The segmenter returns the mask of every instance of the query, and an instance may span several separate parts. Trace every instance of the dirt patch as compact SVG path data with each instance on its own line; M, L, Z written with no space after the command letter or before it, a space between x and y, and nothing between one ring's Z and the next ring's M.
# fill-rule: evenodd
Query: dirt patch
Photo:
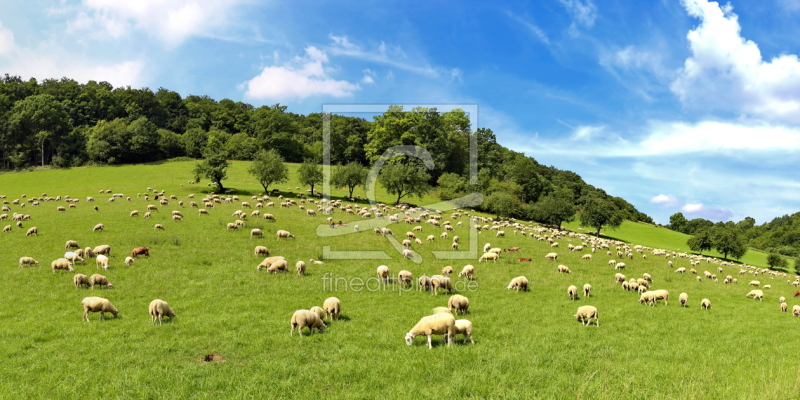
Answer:
M198 361L200 361L204 363L217 362L224 362L228 361L226 360L220 355L216 353L212 353L204 356Z

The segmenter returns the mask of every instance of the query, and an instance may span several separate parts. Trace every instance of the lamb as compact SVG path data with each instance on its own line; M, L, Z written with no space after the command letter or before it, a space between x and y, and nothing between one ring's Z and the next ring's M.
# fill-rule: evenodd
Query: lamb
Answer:
M452 266L444 266L442 270L442 275L446 276L450 276L453 272L453 270Z
M454 338L455 340L455 335L462 334L465 341L462 343L466 344L468 337L472 344L475 344L472 334L473 327L472 323L468 320L465 319L455 320L455 325Z
M38 266L39 264L40 263L33 258L31 257L21 257L19 260L19 268L22 268L24 264L25 265L34 265Z
M437 295L440 288L447 291L449 294L452 290L452 284L450 278L438 275L434 275L431 279L431 284L433 292L432 295Z
M104 298L98 297L87 297L82 300L82 304L84 309L82 320L89 322L88 312L100 312L100 320L104 320L104 313L108 312L114 315L114 319L118 317L118 310L111 304L109 300Z
M547 259L550 259L554 261L556 261L558 256L557 253L549 253L545 255L546 260Z
M270 265L267 269L268 274L269 273L276 273L279 271L284 271L284 272L288 270L288 262L284 259L279 259L281 260L277 260Z
M256 228L255 228L251 230L251 232L250 237L252 238L257 236L258 237L263 237L263 233L260 229Z
M279 230L276 232L278 240L279 239L282 239L295 238L295 235L292 234L288 231L283 230Z
M105 276L98 274L93 274L93 275L89 277L89 283L92 289L93 289L95 285L99 285L101 288L104 286L107 288L112 288L113 286L108 280Z
M507 287L507 289L514 289L517 291L529 291L529 282L525 276L519 276L512 279L510 283Z
M583 287L584 297L589 297L592 289L592 287L590 284L586 283Z
M480 262L484 260L493 260L495 263L499 257L499 254L495 253L488 252L486 253L485 253L480 257L478 261Z
M564 273L571 274L571 272L569 268L567 266L563 265L559 265L557 268L558 272L560 273Z
M100 223L95 225L92 231L95 232L99 231L103 231L104 229L104 224Z
M91 287L90 286L89 279L86 275L82 274L77 274L73 276L73 281L76 289L80 288L80 287L84 286L87 288Z
M462 268L462 271L457 275L460 277L464 277L470 280L474 279L473 274L474 276L474 266L470 265L467 265Z
M263 255L269 256L269 252L267 248L263 246L256 246L254 252L254 256Z
M102 245L95 247L92 251L93 255L98 255L102 254L103 255L110 256L111 246L107 245Z
M306 263L303 261L301 260L296 263L296 271L298 275L304 275L305 273L306 267Z
M133 258L129 256L125 258L124 263L127 266L131 266L134 262L134 258Z
M80 248L80 245L74 240L67 240L65 246L65 250L68 250L72 248Z
M754 300L757 299L761 301L763 301L763 291L761 290L752 290L745 296L749 298L751 295Z
M149 247L136 247L132 250L131 255L131 257L137 257L140 255L144 255L148 257L150 257L149 251Z
M711 303L709 299L706 298L702 299L700 306L702 308L700 309L707 310L711 308Z
M104 270L108 270L109 266L109 259L108 257L101 254L98 254L96 260L96 267L98 268L102 267Z
M389 278L390 270L389 272L389 267L384 265L381 265L377 267L377 274L379 278L381 278L384 282L388 282Z
M334 297L330 297L325 300L323 304L323 308L327 314L329 320L338 320L341 312L341 302L338 298Z
M264 268L268 268L275 262L279 260L283 260L286 259L282 256L274 256L272 257L268 257L263 260L257 267L257 271L259 271Z
M576 317L579 322L583 322L584 325L587 326L591 323L591 319L594 318L596 326L599 327L599 322L598 311L596 307L589 305L585 305L580 307L579 307L574 317Z
M54 274L56 270L67 270L70 272L74 272L74 269L71 264L68 260L63 258L58 259L51 262L51 269Z
M316 328L320 334L323 332L326 326L315 312L307 310L296 310L291 318L291 325L290 336L292 336L296 327L300 336L303 336L302 331L302 327L308 327L310 334L313 334L313 330Z
M423 290L427 291L431 289L431 281L430 277L424 275L419 278L418 279L418 290Z
M576 286L574 285L570 285L568 288L567 292L570 298L570 300L577 300L578 298L578 290Z
M36 227L32 227L28 229L26 233L26 236L31 236L29 235L36 234L38 237L38 228ZM21 228L21 224L19 222L18 224Z
M682 308L683 307L687 307L688 305L688 294L684 292L679 295L679 302Z
M413 285L413 274L409 271L405 270L401 270L398 274L398 278L397 279L400 284L404 286L409 286Z
M444 341L450 346L455 335L455 318L450 313L437 313L437 314L421 318L417 324L405 335L405 340L407 345L412 345L415 337L421 335L426 335L428 340L428 347L432 350L432 342L431 344L432 335L444 335Z
M457 294L451 296L448 301L448 308L453 309L455 314L463 314L467 312L469 307L469 301L467 297Z

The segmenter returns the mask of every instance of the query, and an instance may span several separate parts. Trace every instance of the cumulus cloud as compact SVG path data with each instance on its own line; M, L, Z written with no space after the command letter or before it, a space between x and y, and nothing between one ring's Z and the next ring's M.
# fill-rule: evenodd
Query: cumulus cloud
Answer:
M685 105L697 108L729 110L747 116L756 116L767 120L800 124L800 61L795 54L783 54L767 61L763 59L757 44L742 37L738 18L729 4L724 6L705 0L684 0L684 6L689 14L701 20L700 25L688 33L687 37L691 52L678 76L671 84L671 89Z
M244 96L249 99L266 100L265 99L286 101L290 99L302 99L307 97L319 95L337 97L346 97L352 95L354 91L359 90L361 86L342 80L336 80L328 76L325 66L329 61L326 53L312 46L305 48L306 55L302 57L297 57L285 65L265 67L260 74L243 84L246 89Z
M654 204L658 204L662 208L674 208L683 206L684 201L672 195L659 194L650 199L650 203Z
M366 84L374 84L375 82L376 73L370 69L366 69L362 71L364 75L362 79L362 82Z
M714 221L729 221L734 214L729 210L724 208L708 207L701 203L691 203L685 205L681 208L681 212L689 219L702 218Z

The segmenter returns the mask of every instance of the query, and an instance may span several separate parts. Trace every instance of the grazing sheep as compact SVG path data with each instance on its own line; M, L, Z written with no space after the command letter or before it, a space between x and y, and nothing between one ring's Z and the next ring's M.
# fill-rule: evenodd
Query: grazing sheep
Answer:
M286 259L282 256L274 256L272 257L268 257L263 260L257 267L257 271L259 271L264 268L268 268L274 263L279 260L283 260Z
M564 273L571 274L571 272L569 268L567 266L563 265L559 265L557 268L558 272L560 273Z
M616 273L615 276L615 282L618 283L624 283L626 280L626 276L620 273Z
M140 255L144 255L148 257L150 257L149 251L149 247L136 247L132 250L131 255L131 257L137 257Z
M412 250L408 249L404 249L402 252L403 257L408 258L410 258L409 259L413 257L414 253Z
M418 279L418 290L423 290L427 291L431 289L431 281L430 277L424 275L419 278Z
M654 306L655 304L655 292L651 291L647 291L645 292L640 294L640 297L639 302L648 305Z
M421 318L417 324L405 335L405 340L407 345L412 345L416 336L427 335L429 349L432 349L432 342L431 344L432 335L444 335L444 341L450 346L455 335L455 318L450 313L439 313Z
M77 274L73 276L73 281L76 289L80 288L80 287L84 286L87 288L91 287L90 286L89 279L86 275L82 274Z
M146 212L143 216L143 218L147 218L146 219L151 217L152 214L150 212Z
M39 265L39 262L34 259L35 258L29 257L21 257L19 260L19 268L22 268L24 264L25 265Z
M278 240L279 239L282 239L295 238L295 235L292 234L288 231L283 230L279 230L276 232Z
M780 308L782 312L786 312L788 309L788 304L785 302L781 302L780 307Z
M583 286L584 297L589 297L592 289L592 286L588 283Z
M654 293L655 295L654 302L658 300L664 300L664 304L667 305L667 303L669 295L668 291L661 289L659 290L655 290Z
M554 261L556 261L558 256L557 253L549 253L544 256L546 259L550 259Z
M517 291L529 291L529 282L525 276L519 276L512 279L510 283L507 287L507 289L513 289Z
M792 311L793 316L796 317L800 317L800 305L794 305Z
M269 256L269 252L267 248L263 246L256 246L254 252L254 256L263 255Z
M756 287L760 286L760 282L756 280L752 280L754 281L750 281L749 285L752 286L756 286Z
M38 237L38 228L36 227L32 227L28 229L26 233L26 236L31 236L29 235L36 234ZM17 225L21 227L21 223L17 223L19 224Z
M620 270L625 269L626 265L625 263L621 262L620 262L615 265L615 270Z
M159 299L154 299L149 305L149 314L151 317L151 323L155 323L157 318L159 325L163 325L163 317L169 317L170 319L174 318L176 314L170 307L167 302Z
M269 273L276 273L279 271L284 271L284 272L288 271L288 262L284 259L279 259L281 260L277 260L270 265L267 269L268 274Z
M51 262L51 269L54 274L56 270L67 270L70 272L74 272L74 268L72 267L70 262L67 259L61 258L58 259Z
M85 264L85 262L83 258L79 256L74 252L67 252L64 254L64 258L65 258L71 262L72 264L79 263Z
M322 321L317 314L309 310L296 310L291 318L291 325L290 336L292 336L296 327L300 336L303 336L302 331L302 327L308 327L310 334L313 334L313 330L316 328L321 334L327 326Z
M139 211L138 210L135 210L131 211L131 212L129 216L132 217L137 216L139 215Z
M570 300L577 300L578 298L578 288L574 285L570 285L567 290L567 292L570 298Z
M298 274L299 275L304 275L305 273L306 267L306 263L303 261L301 260L296 263L296 271Z
M89 283L92 289L93 289L95 285L99 285L101 289L105 286L107 288L111 288L114 286L113 285L109 283L108 279L104 276L99 274L93 274L93 275L89 277Z
M686 273L686 269L685 267L680 267L673 272L677 273L684 274Z
M88 247L86 247L83 251L83 257L87 258L91 258L95 256L94 252L93 252L92 248Z
M108 270L109 266L109 259L106 255L98 254L96 258L96 269L102 267L104 270Z
M460 277L464 277L470 280L474 279L473 274L474 276L474 266L470 265L467 265L462 268L462 271L457 275Z
M111 246L107 245L102 245L95 247L91 252L95 255L103 255L110 256Z
M317 306L314 306L310 308L310 311L314 312L321 320L323 320L326 314L325 310L321 307Z
M772 286L770 285L765 285L764 284L763 289L767 289L768 290L772 288Z
M114 315L114 319L118 317L118 310L111 304L109 300L104 298L98 297L87 297L82 300L82 304L84 309L82 320L89 322L88 312L100 312L100 320L104 320L104 313L108 312Z
M591 319L594 318L596 326L599 327L599 320L598 311L596 307L589 305L586 305L579 307L574 317L576 317L578 321L583 323L586 327L591 323Z
M455 340L455 335L459 334L463 335L464 342L462 343L466 344L468 338L472 344L475 344L472 334L473 324L468 320L465 319L455 320L455 328L453 340Z
M65 246L65 250L68 250L72 248L80 248L80 246L77 241L73 240L67 240Z
M129 256L125 258L124 263L127 266L131 266L134 262L134 258L133 258Z
M582 256L582 259L585 260L592 260L592 254L586 254Z
M786 299L784 298L786 297L782 296L779 298L779 302L782 303L784 303Z
M688 305L688 294L684 292L679 295L679 302L682 308L683 307L687 307Z
M341 312L341 302L338 298L334 297L330 297L325 300L323 304L323 308L327 314L329 320L338 320Z
M389 278L390 270L389 272L389 267L385 265L381 265L377 267L377 276L383 280L384 282L388 282Z
M13 231L12 230L12 225L7 225L3 228L2 232L4 233Z
M457 294L451 296L448 301L448 308L454 310L454 314L463 314L467 312L469 307L469 301L467 297Z
M763 291L761 290L752 290L745 296L749 298L751 295L754 300L757 299L761 301L763 301Z
M500 254L487 252L488 253L485 253L480 257L478 261L480 262L484 260L491 260L495 262L499 259L499 255Z
M104 229L104 224L100 223L95 225L92 231L95 232L99 231L103 231Z
M711 303L709 299L706 298L702 299L700 306L702 308L700 309L707 310L711 308Z
M446 276L450 276L453 272L453 270L452 266L444 266L442 270L442 275Z
M263 233L260 229L256 228L255 228L251 230L250 238L257 237L263 237Z
M401 270L398 274L398 278L397 279L400 284L404 286L409 286L413 285L413 274L409 271L405 270Z
M452 284L450 278L438 275L434 275L431 279L431 283L433 295L438 295L438 291L440 288L447 291L448 295L452 290Z

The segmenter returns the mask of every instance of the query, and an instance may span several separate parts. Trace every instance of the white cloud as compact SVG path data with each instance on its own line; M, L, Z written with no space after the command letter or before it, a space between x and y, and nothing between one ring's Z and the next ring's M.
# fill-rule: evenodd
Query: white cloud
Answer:
M573 21L568 30L569 34L574 37L577 37L579 33L576 25L582 25L587 28L592 27L597 16L597 9L592 0L559 0L565 6L572 17Z
M257 99L262 100L267 99L285 101L319 95L337 97L348 97L356 90L360 90L360 86L343 80L336 80L328 76L324 65L328 62L327 54L311 45L305 49L306 57L297 57L289 63L283 66L277 66L265 67L259 75L241 85L246 88L245 97L249 99Z
M687 219L702 218L708 219L714 221L725 221L730 220L733 214L730 210L723 208L710 207L700 203L685 204L681 209L681 211L687 218Z
M684 205L684 201L672 195L659 194L650 199L650 203L654 204L658 204L662 208L671 208L680 207Z
M524 26L529 30L541 41L545 44L549 46L550 41L546 33L537 25L511 13L512 12L507 12L507 15L511 18Z
M795 54L783 54L764 62L757 44L742 37L737 15L733 13L730 4L720 7L718 3L705 0L685 0L684 5L689 15L701 19L700 25L688 33L687 37L692 55L685 62L676 79L672 82L671 89L680 99L684 105L697 108L729 110L745 116L756 116L767 120L800 124L800 61Z
M366 84L374 84L375 82L374 78L376 77L376 73L373 71L369 69L364 69L366 70L363 70L364 75L362 79L362 82Z

